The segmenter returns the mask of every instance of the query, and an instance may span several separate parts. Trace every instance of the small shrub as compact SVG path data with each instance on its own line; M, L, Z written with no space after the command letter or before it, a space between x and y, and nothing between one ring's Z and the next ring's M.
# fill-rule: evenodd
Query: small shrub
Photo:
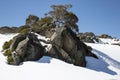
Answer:
M7 60L8 64L12 62L13 62L13 60L12 56L7 56Z
M11 44L12 44L13 41L11 40L7 41L6 41L2 47L4 52L3 55L6 56L7 56L7 62L9 63L13 61L13 60L10 49L9 49Z
M3 50L10 48L9 47L8 42L6 41L3 46Z
M29 30L30 26L26 25L22 26L21 25L19 32L20 33L24 34L29 32Z
M4 51L5 50L8 49L12 43L12 40L8 41L6 41L3 45L2 47Z
M40 33L42 31L38 28L34 28L36 27L32 28L32 31L38 33Z
M21 34L25 34L29 32L28 28L25 28L20 31Z
M6 51L2 54L5 56L11 56L11 52L10 49L9 49L5 50Z

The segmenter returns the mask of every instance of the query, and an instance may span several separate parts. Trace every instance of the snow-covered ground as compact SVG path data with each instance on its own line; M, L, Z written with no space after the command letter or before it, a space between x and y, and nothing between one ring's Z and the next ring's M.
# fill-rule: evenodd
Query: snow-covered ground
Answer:
M100 42L98 43L105 44L120 44L120 40L118 39L111 39L107 38L109 39L99 38Z
M87 63L87 67L81 67L75 66L71 64L66 63L57 59L45 56L41 59L37 61L29 61L25 62L22 64L18 66L15 66L6 64L6 60L4 56L3 56L1 52L0 53L0 80L120 80L120 46L115 45L103 44L99 44L85 43L88 45L92 46L93 50L93 51L99 58L100 59L96 59L91 57L86 57ZM4 35L0 34L0 51L2 50L2 46L5 40L6 41L7 41L12 38L15 34L9 35Z

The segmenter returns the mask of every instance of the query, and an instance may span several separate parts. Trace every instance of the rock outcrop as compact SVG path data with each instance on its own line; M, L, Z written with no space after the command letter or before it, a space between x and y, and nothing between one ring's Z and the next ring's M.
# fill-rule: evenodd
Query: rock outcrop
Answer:
M0 32L1 34L12 33L18 33L19 32L19 28L17 27L13 27L3 26L5 27L0 27Z
M102 38L114 39L110 36L111 35L106 34L103 34L97 37Z
M85 57L87 56L91 56L97 58L97 56L92 53L83 42L80 41L80 40L72 30L64 27L60 28L58 28L51 38L52 43L52 47L50 51L48 51L47 55L52 57L57 58L66 62L79 66L86 66L86 62Z
M61 28L57 28L55 32L52 36L49 41L43 40L42 38L40 39L39 40L37 36L40 36L33 33L21 34L17 35L19 36L14 37L11 45L10 46L10 50L12 59L10 63L9 61L9 64L18 65L22 62L25 61L32 61L40 59L43 56L48 56L62 60L68 63L73 64L79 66L86 66L86 62L85 57L87 56L91 56L96 58L98 57L91 52L91 48L87 48L89 47L83 43L71 29L64 27L59 27ZM47 46L50 49L46 49ZM44 45L40 44L42 43L46 45ZM48 46L49 44L51 45L50 47Z
M19 65L21 62L26 61L32 61L40 59L45 53L45 49L40 43L36 35L35 35L31 33L28 34L20 35L19 35L15 37L15 39L11 45L10 49L12 53L10 54L12 54L13 62L8 63L10 64Z
M95 34L91 32L87 32L85 33L80 33L77 35L81 41L91 43L95 43L99 42L99 40L95 35Z

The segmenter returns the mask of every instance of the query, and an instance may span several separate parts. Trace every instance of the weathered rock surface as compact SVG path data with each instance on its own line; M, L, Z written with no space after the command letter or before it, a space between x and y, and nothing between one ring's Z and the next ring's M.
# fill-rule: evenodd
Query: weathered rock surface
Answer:
M50 51L48 51L47 55L52 57L57 58L69 63L79 66L86 66L86 63L85 56L92 56L96 58L98 57L92 53L90 52L92 51L88 50L87 46L82 42L80 40L73 31L67 28L63 27L56 30L56 31L51 38L52 43L52 47Z
M10 50L13 50L12 54L13 62L11 64L17 65L24 61L32 61L37 60L41 58L45 52L45 49L44 48L40 43L36 36L37 35L35 35L31 33L29 34L27 34L22 37L20 34L18 37L17 36L12 46L12 49ZM25 40L24 38L23 40L24 36L26 36Z
M87 56L91 56L97 58L97 56L92 53L90 48L87 47L89 46L87 46L82 42L80 40L77 36L76 33L74 33L71 29L64 27L59 27L61 28L57 28L55 32L50 39L51 40L47 42L47 41L41 39L39 40L35 34L33 33L21 34L13 38L13 42L10 47L10 51L13 53L11 53L12 55L13 61L9 63L15 65L19 65L21 62L26 61L32 61L40 59L43 56L48 56L62 60L68 63L69 63L79 66L86 66L86 62L85 57ZM47 44L51 44L53 46L48 49L45 49L45 47L47 47ZM46 45L41 45L40 41Z
M20 42L26 38L27 34L20 34L18 35L14 37L13 36L11 47L10 45L10 50L13 51L15 50L19 43Z

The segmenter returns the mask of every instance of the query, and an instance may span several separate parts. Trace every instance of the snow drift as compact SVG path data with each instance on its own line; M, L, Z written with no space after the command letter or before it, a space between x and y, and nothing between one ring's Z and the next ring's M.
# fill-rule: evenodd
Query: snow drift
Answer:
M31 80L36 80L40 79L45 80L120 80L120 56L120 47L116 45L102 44L85 43L88 45L92 47L93 49L93 51L99 58L100 59L96 59L91 57L86 57L87 62L87 66L86 68L74 66L74 65L66 63L57 59L49 57L44 56L43 58L37 61L29 61L25 62L19 66L15 66L9 65L6 63L6 59L2 54L2 52L0 52L0 79L3 80L22 80L26 79ZM5 35L0 34L0 42L1 40L0 47L0 51L2 50L2 46L4 42L9 40L10 39L17 34L13 34Z

